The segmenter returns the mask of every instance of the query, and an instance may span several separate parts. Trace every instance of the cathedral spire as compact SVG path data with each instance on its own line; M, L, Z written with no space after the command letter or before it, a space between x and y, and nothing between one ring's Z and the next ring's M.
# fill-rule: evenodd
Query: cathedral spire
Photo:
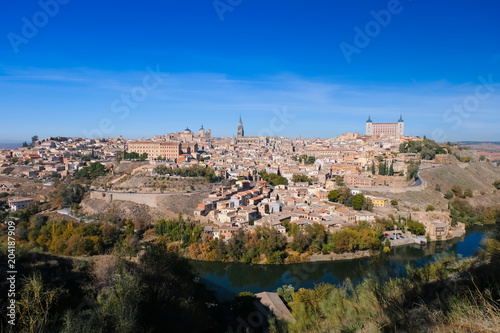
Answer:
M243 137L244 135L244 131L241 117L241 113L240 115L239 124L238 123L237 137Z

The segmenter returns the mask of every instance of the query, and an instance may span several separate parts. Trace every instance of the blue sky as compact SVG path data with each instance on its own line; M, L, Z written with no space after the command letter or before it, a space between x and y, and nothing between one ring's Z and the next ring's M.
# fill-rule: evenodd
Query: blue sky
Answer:
M214 136L235 136L238 119L241 113L247 135L267 134L327 138L347 132L363 132L368 113L377 122L395 122L402 113L407 134L431 137L438 140L500 140L500 76L500 3L496 1L433 1L415 0L387 1L261 0L105 1L59 0L58 9L54 5L56 0L38 1L19 0L8 4L0 14L0 89L2 98L0 140L28 140L34 133L44 138L51 135L78 136L98 134L139 138L183 130L187 126L197 131L201 124L212 130ZM122 98L131 95L128 106Z

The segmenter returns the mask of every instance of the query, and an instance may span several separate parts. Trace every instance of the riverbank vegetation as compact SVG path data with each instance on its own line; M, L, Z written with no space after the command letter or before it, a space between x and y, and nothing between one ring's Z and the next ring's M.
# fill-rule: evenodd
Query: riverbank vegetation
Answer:
M350 253L368 250L377 255L388 250L389 245L385 239L385 231L397 228L403 231L407 230L416 235L425 235L425 226L409 217L376 218L374 223L360 221L347 228L332 231L325 229L323 225L312 222L301 226L289 220L282 221L287 234L282 234L275 228L268 226L258 226L247 232L240 230L232 234L229 240L215 238L212 232L205 230L203 226L179 215L177 219L160 220L153 225L145 223L139 219L135 221L131 219L121 220L108 215L100 217L99 222L85 223L67 219L57 219L50 214L40 213L41 205L33 205L10 215L17 220L16 227L17 243L27 249L53 253L51 254L74 256L107 254L114 250L119 251L129 256L134 256L141 252L148 243L163 244L170 250L188 259L261 264L281 264L308 261L312 255L322 255ZM463 221L469 226L495 223L500 215L500 207L473 208L461 199L455 199L450 202L452 222ZM82 188L75 185L70 188L61 188L60 193L70 193L64 198L69 198L76 203L81 199ZM5 224L0 230L0 240L6 240L7 235ZM62 197L57 190L55 197Z
M412 265L406 266L406 277L390 278L390 272L373 274L355 287L349 280L339 286L320 284L313 289L300 289L295 291L292 286L284 286L278 289L278 293L289 308L296 321L284 322L272 318L269 322L271 332L449 332L497 332L500 325L500 241L500 216L497 216L497 223L490 237L484 241L484 248L476 258L462 259L451 256L445 256L428 265L418 268Z
M160 220L153 227L128 219L124 221L103 217L100 222L87 223L49 218L50 215L39 214L39 205L32 205L27 209L14 213L13 217L17 219L16 232L18 244L28 249L62 255L76 256L106 254L113 250L120 251L130 256L136 256L148 243L163 244L171 251L190 259L252 263L282 264L304 261L312 254L321 254L353 252L360 250L381 250L383 233L386 225L380 222L375 228L366 222L358 223L350 229L344 229L337 232L329 232L320 224L313 223L301 227L287 220L283 222L289 236L281 234L277 229L267 226L258 226L253 230L245 233L241 230L233 234L227 242L222 239L214 239L212 234L204 232L204 228L200 224L184 219L181 213L177 219ZM6 239L7 235L6 228L1 228L0 239Z

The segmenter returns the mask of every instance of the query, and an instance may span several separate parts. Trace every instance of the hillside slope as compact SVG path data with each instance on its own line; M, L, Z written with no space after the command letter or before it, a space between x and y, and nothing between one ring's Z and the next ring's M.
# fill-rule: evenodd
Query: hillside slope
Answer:
M427 186L425 190L418 192L410 192L390 194L386 193L374 193L381 196L398 200L400 209L409 208L413 210L424 210L428 204L432 204L437 210L447 210L448 200L444 198L443 194L450 190L452 186L459 185L463 190L470 188L473 192L473 198L469 198L468 201L475 206L491 205L500 203L500 191L496 190L492 183L496 180L500 179L500 168L488 162L478 162L476 163L459 163L447 165L440 167L423 170L420 174L423 180L427 181ZM436 191L436 185L440 185L441 191Z
M488 162L479 162L477 163L459 163L431 169L423 170L420 174L423 179L428 182L428 187L435 188L435 184L439 184L443 193L451 189L452 185L459 185L464 189L469 188L474 191L490 193L495 189L492 184L496 180L500 179L500 168Z

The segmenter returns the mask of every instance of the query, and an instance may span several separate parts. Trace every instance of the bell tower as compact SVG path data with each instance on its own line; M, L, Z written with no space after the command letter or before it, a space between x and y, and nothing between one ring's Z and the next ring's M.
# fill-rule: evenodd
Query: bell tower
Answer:
M241 116L240 114L239 125L238 123L237 137L244 137L244 132Z

